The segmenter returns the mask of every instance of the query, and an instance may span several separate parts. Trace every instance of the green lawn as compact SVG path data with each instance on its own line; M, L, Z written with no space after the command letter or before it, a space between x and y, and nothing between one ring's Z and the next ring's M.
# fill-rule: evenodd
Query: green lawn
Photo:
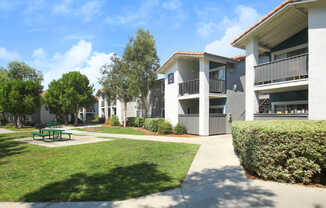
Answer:
M43 201L88 201L121 200L162 191L180 186L181 183L187 172L199 146L189 144L154 142L123 139L117 139L112 141L56 148L49 148L17 142L11 139L20 137L29 136L29 133L14 133L12 134L0 134L0 201L30 201L34 202Z
M94 132L103 133L120 134L138 135L143 135L146 133L137 130L133 128L128 128L130 127L125 128L116 126L108 127L106 127L102 126L104 127L97 127L81 128L73 129L76 130L85 131Z
M17 132L22 131L33 131L37 130L36 128L29 126L25 126L22 128L16 128L12 125L1 126L0 124L0 128L1 128L14 131L19 131Z

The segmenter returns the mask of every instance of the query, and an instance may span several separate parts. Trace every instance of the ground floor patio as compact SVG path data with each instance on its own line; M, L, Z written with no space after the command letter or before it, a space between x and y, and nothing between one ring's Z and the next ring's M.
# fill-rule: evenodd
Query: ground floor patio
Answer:
M326 207L326 189L299 185L284 184L248 179L245 174L236 155L233 150L231 135L225 135L209 137L179 138L132 135L133 139L142 140L151 140L165 142L195 143L201 145L184 181L180 188L168 191L122 201L84 202L58 203L0 203L0 207L17 208L48 208L67 207L71 208L76 207L96 207L101 208L106 207L110 208L131 207L153 208L160 207L184 207L188 208L207 207L308 207L319 208ZM80 134L90 134L101 137L106 136L111 137L115 137L120 135L111 135L100 133L73 131L73 133Z

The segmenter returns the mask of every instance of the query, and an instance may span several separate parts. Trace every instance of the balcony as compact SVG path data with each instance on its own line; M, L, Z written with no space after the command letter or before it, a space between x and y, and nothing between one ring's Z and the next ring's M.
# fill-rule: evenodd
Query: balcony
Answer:
M308 54L301 55L268 63L262 64L255 66L255 85L262 85L292 81L308 78Z
M190 94L188 95L195 94L199 94L199 81L197 78L196 80L192 80L180 83L179 84L179 95L182 96L186 94ZM223 80L210 80L209 83L210 93L225 93L225 81Z

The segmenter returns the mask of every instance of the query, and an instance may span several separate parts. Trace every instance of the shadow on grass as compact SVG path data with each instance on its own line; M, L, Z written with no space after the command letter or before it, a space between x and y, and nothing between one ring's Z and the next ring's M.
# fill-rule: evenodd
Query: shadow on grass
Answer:
M25 136L18 136L16 137L10 136L7 134L0 134L0 159L4 159L6 157L18 154L24 153L25 151L25 147L20 145L23 143L17 141L13 141L14 138L21 138ZM4 163L6 162L0 162L0 165Z
M113 169L107 173L89 175L82 173L71 175L71 177L65 180L45 185L38 190L27 194L22 197L20 201L34 202L65 201L97 201L120 200L149 194L166 190L170 188L175 188L170 185L172 180L169 176L157 169L157 165L149 163L142 163L125 167L118 167Z

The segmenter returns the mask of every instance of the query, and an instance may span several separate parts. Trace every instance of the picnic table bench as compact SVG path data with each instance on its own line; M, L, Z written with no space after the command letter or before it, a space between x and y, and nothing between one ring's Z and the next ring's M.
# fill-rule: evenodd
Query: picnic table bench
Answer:
M39 129L39 132L34 132L32 133L33 139L34 140L36 136L42 137L42 140L45 141L45 138L48 137L48 139L52 140L53 142L57 139L62 140L62 135L67 135L69 136L69 140L71 140L72 133L66 131L61 129L43 128L44 129Z
M42 137L42 140L45 141L45 137L49 136L49 134L46 134L37 132L33 132L32 135L34 141L35 137L35 136L39 136Z
M48 127L56 128L60 126L61 124L58 122L49 122L45 125Z

